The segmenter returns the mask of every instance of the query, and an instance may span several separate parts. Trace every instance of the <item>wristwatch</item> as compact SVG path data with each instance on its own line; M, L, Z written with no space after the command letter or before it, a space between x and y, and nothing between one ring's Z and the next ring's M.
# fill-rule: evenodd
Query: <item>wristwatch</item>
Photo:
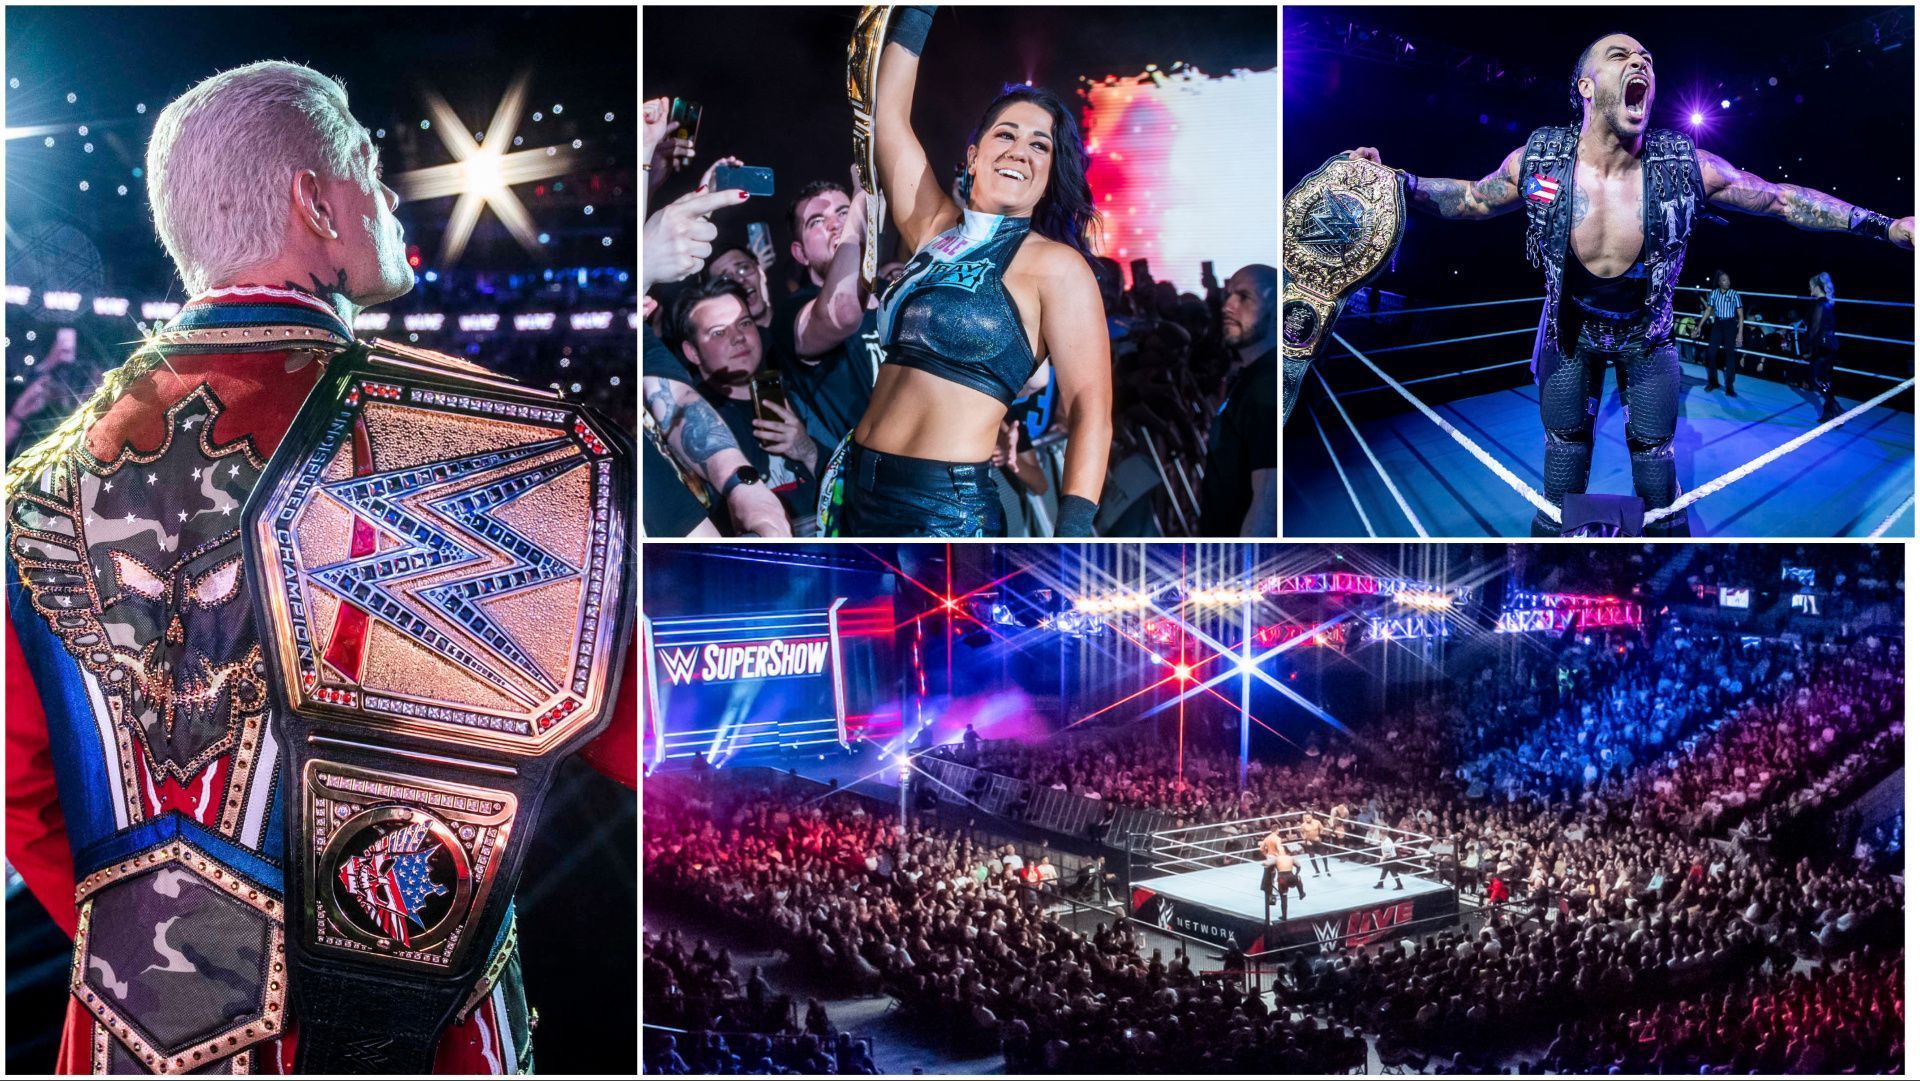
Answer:
M736 487L745 484L759 484L764 482L764 478L759 471L750 465L741 465L723 486L720 493L721 500L725 501Z

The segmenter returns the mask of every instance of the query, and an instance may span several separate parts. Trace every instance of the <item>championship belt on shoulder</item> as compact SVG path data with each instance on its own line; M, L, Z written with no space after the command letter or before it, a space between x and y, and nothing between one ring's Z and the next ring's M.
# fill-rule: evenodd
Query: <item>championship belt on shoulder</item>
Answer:
M1283 368L1283 426L1291 413L1306 372L1327 341L1348 298L1380 272L1401 240L1405 215L1404 195L1397 172L1377 163L1344 155L1335 155L1288 193L1284 204L1282 326Z
M301 1073L430 1073L439 1036L481 978L504 923L528 842L558 764L608 724L635 612L631 536L635 487L632 447L619 431L578 403L511 383L452 357L374 340L344 353L315 389L268 465L244 513L245 556L276 705L274 720L285 792L287 940Z
M885 222L884 198L878 182L873 123L878 72L891 12L891 5L870 5L862 8L848 50L848 99L853 108L854 126L854 160L861 186L867 192L865 233L863 237L861 275L870 293L881 292L878 276L879 245Z

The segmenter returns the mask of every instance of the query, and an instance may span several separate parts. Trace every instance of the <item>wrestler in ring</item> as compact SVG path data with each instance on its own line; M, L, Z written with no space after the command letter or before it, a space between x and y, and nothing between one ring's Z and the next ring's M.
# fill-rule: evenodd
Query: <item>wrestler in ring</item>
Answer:
M990 103L967 148L959 202L948 196L910 125L911 104L932 8L895 9L875 84L874 133L879 183L902 239L915 253L902 277L882 294L880 331L885 353L867 410L841 449L838 475L823 491L825 529L842 536L999 536L1005 528L989 465L1008 406L1045 360L1052 363L1068 436L1058 536L1090 536L1111 442L1111 364L1101 295L1088 261L1094 213L1081 134L1070 110L1047 90L1022 85Z
M1612 34L1594 41L1577 59L1570 81L1570 98L1582 117L1578 125L1540 127L1492 173L1477 182L1404 175L1410 206L1449 219L1487 219L1526 206L1528 258L1546 272L1546 298L1533 358L1545 438L1544 496L1558 508L1568 494L1585 492L1591 464L1598 396L1607 363L1614 363L1626 408L1626 433L1635 493L1649 510L1671 505L1678 493L1672 453L1682 373L1673 331L1672 301L1699 203L1777 219L1806 230L1852 233L1912 250L1914 221L1910 215L1896 220L1804 186L1771 183L1695 146L1680 132L1647 129L1657 82L1652 53L1628 34ZM1651 535L1687 535L1684 513L1648 527ZM1533 521L1534 535L1558 535L1559 527L1540 513ZM1367 146L1351 153L1379 162L1379 151Z

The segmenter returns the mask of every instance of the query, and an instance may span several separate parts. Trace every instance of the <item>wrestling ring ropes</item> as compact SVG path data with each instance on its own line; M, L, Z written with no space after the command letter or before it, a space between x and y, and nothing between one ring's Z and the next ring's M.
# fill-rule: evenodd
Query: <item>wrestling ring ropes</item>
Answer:
M1376 501L1375 515L1369 515L1349 468L1343 465L1326 430L1333 422L1322 423L1320 410L1306 409L1315 432L1367 536L1435 536L1401 482L1396 482L1394 472L1342 401L1360 395L1391 390L1487 470L1516 497L1558 524L1562 515L1541 492L1462 427L1478 427L1452 408L1461 423L1449 418L1409 388L1421 384L1494 372L1531 364L1527 358L1406 379L1394 378L1374 359L1387 354L1444 346L1536 335L1537 325L1531 321L1518 328L1382 346L1362 351L1338 331L1329 335L1334 348L1310 369L1331 408L1378 479L1397 514L1406 521L1409 533L1386 521L1375 522L1383 501ZM1643 525L1649 526L1683 513L1705 499L1725 491L1912 390L1915 378L1835 365L1833 373L1893 384L1829 420L1824 421L1682 492L1668 505L1644 510ZM1890 484L1885 503L1904 490L1904 498L1863 534L1878 539L1903 520L1907 526L1895 535L1911 535L1914 509L1911 419L1898 437L1905 445L1887 461L1840 467L1850 479L1884 469L1897 456L1905 466ZM1519 304L1538 304L1545 298L1533 296L1480 302L1369 311L1348 309L1341 322L1363 321L1373 325L1410 316L1495 308ZM1380 385L1337 391L1326 379L1325 364L1349 356L1379 381ZM1290 504L1285 517L1287 536L1348 535L1346 530L1327 531L1298 520L1303 514ZM1841 331L1839 338L1903 347L1909 352L1900 366L1910 372L1912 341ZM1809 360L1740 347L1736 354L1785 365L1810 365ZM1912 310L1912 303L1839 297L1835 303ZM1797 326L1747 319L1746 327L1795 334ZM1806 297L1743 291L1741 297L1777 301L1805 301ZM1860 535L1870 518L1830 530L1830 535ZM1475 513L1480 529L1491 535L1525 535L1524 523L1516 532L1491 528ZM1765 419L1777 427L1787 409L1781 409ZM1441 529L1439 535L1464 535L1477 530ZM1535 410L1530 428L1537 435L1540 424ZM1682 292L1706 293L1698 287L1682 287ZM1595 455L1596 478L1600 470L1601 455ZM1521 451L1509 450L1509 456L1524 458ZM1300 478L1289 469L1290 485ZM1699 535L1710 536L1719 531L1709 528ZM1808 527L1804 532L1815 536L1821 531ZM1686 363L1699 365L1699 354ZM1607 434L1596 425L1596 438ZM1395 423L1391 435L1402 434ZM1538 461L1528 468L1537 474ZM1400 464L1403 470L1417 462ZM1747 533L1768 533L1748 528Z

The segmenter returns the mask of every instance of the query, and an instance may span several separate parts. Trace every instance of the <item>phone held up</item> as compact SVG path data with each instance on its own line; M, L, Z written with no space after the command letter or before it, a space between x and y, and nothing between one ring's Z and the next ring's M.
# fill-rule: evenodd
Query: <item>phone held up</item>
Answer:
M670 136L675 139L683 139L697 142L698 131L703 110L700 104L684 98L674 97L671 106L670 119L674 126Z
M714 172L714 190L742 190L753 196L771 196L774 192L774 173L770 167L719 165Z
M767 408L769 403L776 403L784 410L792 412L779 372L762 370L754 375L750 384L753 411L755 419L778 423L782 419Z

